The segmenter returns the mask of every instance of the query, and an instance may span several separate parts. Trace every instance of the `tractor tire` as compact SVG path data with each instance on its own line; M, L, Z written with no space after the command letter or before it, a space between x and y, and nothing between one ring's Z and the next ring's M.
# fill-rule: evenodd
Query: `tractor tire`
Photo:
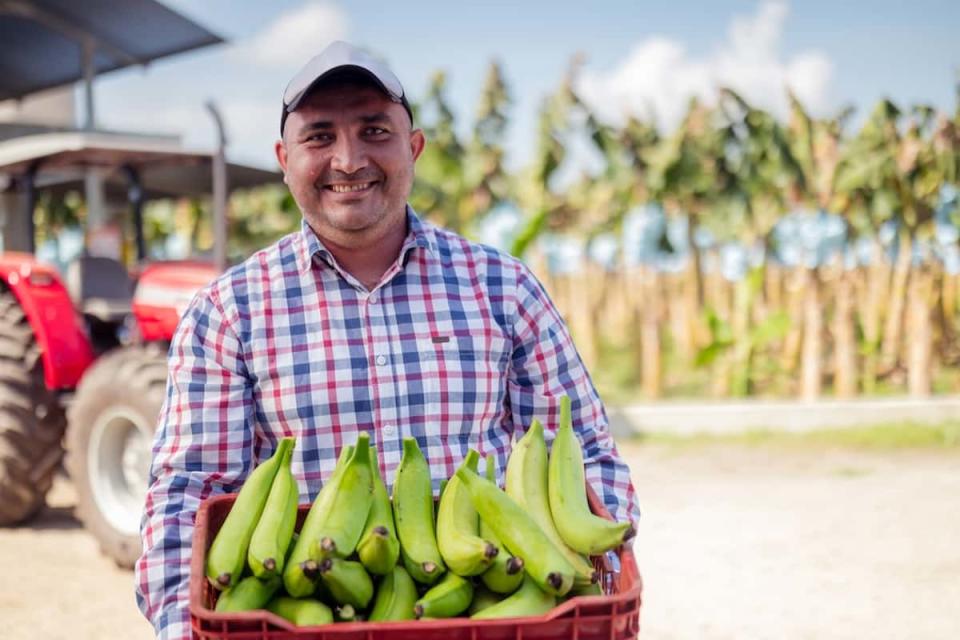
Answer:
M141 552L139 526L147 489L153 436L165 394L167 367L165 352L156 345L117 348L100 357L83 377L68 411L66 468L77 491L76 515L98 541L102 551L122 567L131 569Z
M66 423L64 412L56 395L45 387L41 352L29 323L15 296L6 288L0 286L0 526L16 525L29 519L41 509L63 457L62 439Z

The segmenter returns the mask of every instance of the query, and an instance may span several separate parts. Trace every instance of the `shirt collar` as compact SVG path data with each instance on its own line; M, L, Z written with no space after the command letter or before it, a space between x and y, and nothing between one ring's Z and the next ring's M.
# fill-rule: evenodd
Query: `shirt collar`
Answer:
M413 248L419 247L427 249L435 258L438 254L437 246L432 225L420 219L412 207L408 203L406 210L408 234L400 250L401 261ZM335 262L333 256L325 247L304 218L301 222L300 245L297 254L297 264L301 274L307 274L314 262L314 258L319 257L332 266Z

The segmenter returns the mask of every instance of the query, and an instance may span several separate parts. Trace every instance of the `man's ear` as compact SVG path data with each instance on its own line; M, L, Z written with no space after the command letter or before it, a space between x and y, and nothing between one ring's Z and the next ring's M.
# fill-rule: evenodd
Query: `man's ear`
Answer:
M287 155L285 145L282 140L277 140L275 143L275 152L278 163L279 164L284 175L283 182L287 183Z
M420 129L416 129L411 132L410 143L413 160L416 161L421 154L425 146L425 137L423 131Z

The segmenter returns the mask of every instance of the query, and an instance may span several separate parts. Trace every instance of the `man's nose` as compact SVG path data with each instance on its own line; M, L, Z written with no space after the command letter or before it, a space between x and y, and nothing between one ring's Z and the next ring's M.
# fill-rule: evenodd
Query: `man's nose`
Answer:
M364 151L363 146L360 142L345 136L342 136L337 139L333 149L333 156L331 162L331 168L344 173L352 174L366 166L366 155Z

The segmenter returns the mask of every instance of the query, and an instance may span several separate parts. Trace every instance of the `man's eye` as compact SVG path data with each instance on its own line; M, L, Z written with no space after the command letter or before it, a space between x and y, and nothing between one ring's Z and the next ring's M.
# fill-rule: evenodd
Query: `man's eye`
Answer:
M386 129L379 127L368 127L365 132L369 135L380 135L388 133Z

